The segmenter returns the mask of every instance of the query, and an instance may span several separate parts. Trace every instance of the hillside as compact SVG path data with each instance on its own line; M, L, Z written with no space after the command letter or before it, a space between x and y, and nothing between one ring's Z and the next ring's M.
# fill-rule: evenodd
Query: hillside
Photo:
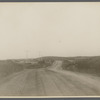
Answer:
M42 57L34 59L27 59L27 62L26 59L10 60L1 60L0 63L0 78L4 77L16 72L22 71L24 69L42 68L44 68L52 66L53 62L57 61L58 60L62 61L62 69L65 70L74 71L76 72L87 73L95 75L99 75L100 77L100 58L99 56L91 57L58 57L52 56L48 56L46 57Z
M2 78L12 74L13 73L18 72L23 70L23 66L19 64L12 62L14 61L8 60L1 60L0 63L0 78Z
M51 65L53 64L51 63L57 60L59 60L63 61L62 68L65 70L67 70L79 72L92 74L96 75L100 75L100 57L99 56L89 57L55 57L51 56L53 57L45 57L37 58L37 60L42 61L44 61L44 65L47 64L48 61L50 66Z

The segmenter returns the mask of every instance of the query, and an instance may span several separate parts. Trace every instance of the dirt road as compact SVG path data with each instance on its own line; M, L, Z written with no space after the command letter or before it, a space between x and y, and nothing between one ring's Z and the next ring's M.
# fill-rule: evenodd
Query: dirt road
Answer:
M100 96L100 88L99 83L100 85L100 79L95 77L91 77L87 75L77 74L73 72L67 71L60 71L52 70L44 68L40 68L42 69L27 69L23 71L12 75L7 78L4 79L0 81L0 95L3 96Z

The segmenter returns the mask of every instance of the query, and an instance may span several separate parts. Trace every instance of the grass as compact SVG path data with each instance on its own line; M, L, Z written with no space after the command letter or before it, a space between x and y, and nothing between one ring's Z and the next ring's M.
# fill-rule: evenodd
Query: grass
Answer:
M2 78L12 74L13 73L18 72L23 70L23 66L13 62L14 61L8 60L4 60L0 61L0 78Z
M63 64L63 68L67 70L79 72L83 73L87 73L96 75L100 76L100 57L85 57L87 58L82 57L84 58L80 58L76 59L78 58L75 59L74 57L73 62L69 62L69 64L65 61Z

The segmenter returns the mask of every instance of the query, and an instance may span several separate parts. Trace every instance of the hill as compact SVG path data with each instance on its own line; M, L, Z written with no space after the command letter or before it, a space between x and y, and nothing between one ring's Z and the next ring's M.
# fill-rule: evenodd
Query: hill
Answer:
M52 63L59 60L62 61L62 69L65 70L75 71L76 72L87 73L100 76L100 56L88 57L89 56L85 57L80 56L78 57L63 57L49 56L45 56L47 57L43 57L32 59L20 59L16 60L18 59L10 60L1 60L0 63L0 77L4 77L11 74L16 72L21 71L24 69L43 68L50 67L54 64Z
M8 60L1 60L0 63L0 78L2 78L12 74L13 73L18 72L23 70L23 66L19 64L12 62L14 61Z
M44 65L48 64L46 63L49 62L49 65L52 65L53 62L57 60L59 60L63 61L62 68L65 70L75 71L78 72L87 73L91 74L98 75L100 76L100 56L88 57L89 56L85 57L80 57L82 56L78 57L55 57L51 56L53 57L48 56L50 57L45 57L37 58L37 60L42 61L44 61Z

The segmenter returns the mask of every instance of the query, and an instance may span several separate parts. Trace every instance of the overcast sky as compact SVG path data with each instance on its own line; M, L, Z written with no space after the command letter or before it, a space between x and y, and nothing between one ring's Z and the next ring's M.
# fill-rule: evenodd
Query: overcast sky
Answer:
M0 3L0 59L5 59L22 58L26 57L26 52L28 52L28 57L31 58L35 58L41 56L89 56L93 56L100 55L100 3L95 3L91 2L93 3Z

